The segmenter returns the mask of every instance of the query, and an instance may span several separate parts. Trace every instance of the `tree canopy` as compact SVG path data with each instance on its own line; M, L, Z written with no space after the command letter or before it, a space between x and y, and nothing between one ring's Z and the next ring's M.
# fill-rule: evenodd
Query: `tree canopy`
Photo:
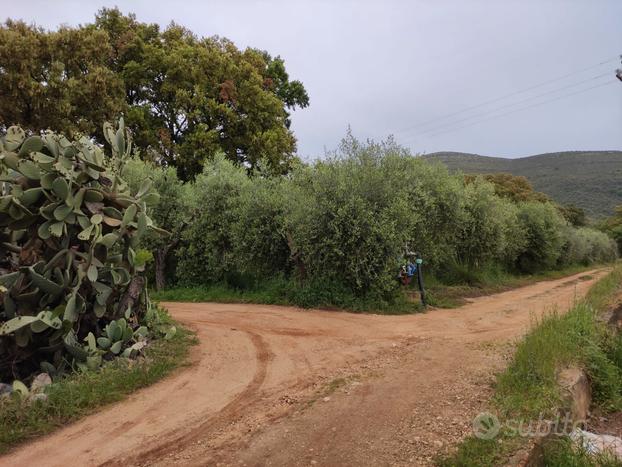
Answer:
M551 201L545 194L535 191L527 178L523 176L517 176L507 173L494 173L492 174L485 174L481 175L485 180L493 184L496 195L503 198L507 198L514 202L524 202L528 201L543 202ZM471 183L478 177L475 175L466 175L465 179L467 183Z
M172 23L163 30L156 24L141 23L133 14L125 15L116 9L101 9L92 24L49 31L17 21L8 20L0 29L0 91L4 97L0 103L0 126L5 127L17 123L32 131L47 128L73 136L78 133L95 133L97 138L104 139L97 131L103 121L123 112L129 127L133 129L136 144L143 149L142 157L174 166L183 179L191 179L202 170L204 162L221 152L234 163L253 168L262 158L273 172L280 173L287 171L294 156L296 141L290 129L290 110L307 107L310 101L302 83L290 79L282 59L253 48L240 50L229 40L217 37L200 38L182 26Z

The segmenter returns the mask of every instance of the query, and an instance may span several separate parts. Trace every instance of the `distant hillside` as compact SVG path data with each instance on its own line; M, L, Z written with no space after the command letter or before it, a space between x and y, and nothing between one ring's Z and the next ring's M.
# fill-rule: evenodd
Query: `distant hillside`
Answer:
M515 159L510 159L455 152L440 152L423 155L424 158L443 162L452 170L460 170L466 173L495 173L502 172L525 176L533 185L536 190L545 193L560 204L574 204L584 209L589 217L596 218L610 215L615 206L622 204L622 151L571 151L569 152L551 153Z

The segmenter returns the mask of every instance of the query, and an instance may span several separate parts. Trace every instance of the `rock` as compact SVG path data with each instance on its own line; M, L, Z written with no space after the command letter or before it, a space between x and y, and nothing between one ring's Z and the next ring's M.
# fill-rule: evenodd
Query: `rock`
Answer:
M52 384L51 377L46 373L41 373L35 377L31 385L30 391L33 393L42 393L46 387Z
M329 397L324 397L323 400L323 402L327 402L330 401L331 398Z
M0 397L3 396L9 396L12 392L13 390L12 385L3 383L0 383Z
M607 452L615 456L622 461L622 438L610 435L596 434L576 428L570 435L570 437L576 445L586 450L590 454L597 454Z
M612 313L610 318L608 321L609 325L610 325L620 330L622 329L622 304L620 304Z
M565 396L566 402L565 406L569 407L570 412L573 422L577 422L584 423L587 419L589 410L591 403L591 388L589 380L585 372L577 368L569 368L562 371L559 376L558 380Z

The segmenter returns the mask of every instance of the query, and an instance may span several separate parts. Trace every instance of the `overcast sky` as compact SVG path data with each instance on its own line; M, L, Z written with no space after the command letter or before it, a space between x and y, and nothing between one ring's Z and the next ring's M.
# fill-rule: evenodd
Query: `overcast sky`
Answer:
M314 158L335 147L350 125L356 137L380 139L392 133L398 141L416 153L449 150L507 157L517 157L561 150L622 149L622 83L613 77L622 53L622 0L560 0L350 1L238 0L174 1L146 0L124 1L24 1L3 3L2 14L36 23L47 28L91 22L96 11L103 6L119 6L124 13L135 12L139 20L167 25L172 19L202 36L219 35L233 40L239 47L254 46L284 58L290 77L301 80L310 94L311 107L293 113L293 129L298 139L299 153L306 159ZM549 81L546 85L500 100L496 99Z

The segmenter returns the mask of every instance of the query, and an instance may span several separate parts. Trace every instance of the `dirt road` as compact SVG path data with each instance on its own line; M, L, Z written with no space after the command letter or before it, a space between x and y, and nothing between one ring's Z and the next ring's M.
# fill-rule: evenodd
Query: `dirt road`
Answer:
M195 329L201 343L193 349L193 365L123 401L0 458L0 466L169 465L357 465L422 465L469 433L472 418L486 406L495 372L504 367L514 339L526 332L532 318L554 307L561 311L567 309L605 271L596 271L540 283L491 296L478 298L459 309L430 311L424 314L403 316L380 316L257 305L165 303L175 318Z

